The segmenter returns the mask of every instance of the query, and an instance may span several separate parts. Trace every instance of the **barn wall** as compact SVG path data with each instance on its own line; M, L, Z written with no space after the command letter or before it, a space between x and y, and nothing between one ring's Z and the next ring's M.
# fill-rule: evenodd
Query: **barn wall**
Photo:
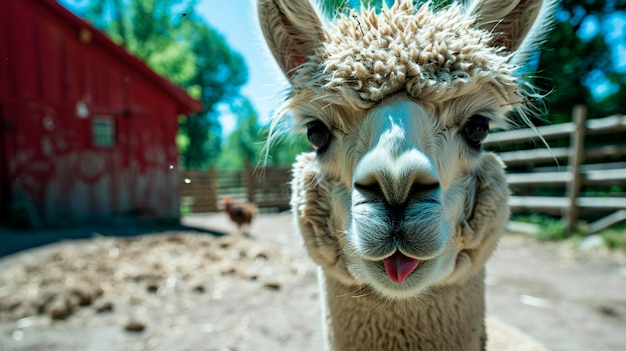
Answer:
M177 130L176 103L162 91L155 88L117 57L84 36L80 40L80 31L64 22L62 18L48 11L35 0L9 0L0 5L4 18L0 22L0 54L8 59L0 63L0 105L5 124L11 126L9 131L3 128L5 165L13 206L23 206L29 211L36 211L43 224L59 224L129 215L150 216L178 216L178 178L175 136ZM96 146L92 133L92 122L99 116L107 116L114 122L115 140L112 146ZM2 207L6 213L11 211L6 201ZM84 106L89 113L81 115Z

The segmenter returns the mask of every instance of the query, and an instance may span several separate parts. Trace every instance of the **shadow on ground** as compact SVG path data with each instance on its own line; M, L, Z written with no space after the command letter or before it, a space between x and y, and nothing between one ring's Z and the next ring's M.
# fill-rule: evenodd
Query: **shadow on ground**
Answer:
M0 226L0 257L4 257L25 250L39 247L67 240L90 239L96 236L127 237L137 236L149 234L169 232L192 232L203 233L219 237L227 234L226 232L213 230L197 226L177 223L175 224L159 224L154 221L136 220L117 220L110 222L68 227L31 230L21 230Z

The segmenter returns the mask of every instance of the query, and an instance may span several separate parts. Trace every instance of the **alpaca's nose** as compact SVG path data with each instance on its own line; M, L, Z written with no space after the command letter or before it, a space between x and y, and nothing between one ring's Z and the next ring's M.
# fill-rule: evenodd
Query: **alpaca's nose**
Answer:
M361 161L355 172L354 189L363 201L384 202L389 220L393 223L398 223L403 219L406 206L411 202L418 201L430 201L434 192L440 188L439 176L432 160L418 150L412 150L402 154L397 158L388 158L382 159L373 153L365 156Z

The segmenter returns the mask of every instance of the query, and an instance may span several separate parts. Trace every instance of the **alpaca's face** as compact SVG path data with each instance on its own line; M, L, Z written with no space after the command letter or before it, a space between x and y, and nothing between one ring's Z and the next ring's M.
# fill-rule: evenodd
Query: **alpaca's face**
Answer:
M308 104L303 111L293 110L308 128L308 137L313 147L317 149L315 158L312 162L335 188L333 192L344 199L333 203L331 212L344 213L338 227L333 229L343 233L338 239L349 271L353 278L369 284L385 295L393 298L412 296L449 276L454 269L459 249L454 231L471 213L475 198L477 173L481 169L483 154L479 144L487 136L490 116L499 109L498 103L489 97L489 91L453 100L439 106L423 106L405 94L396 95L366 111L351 111L349 107L331 106L323 102Z
M267 44L294 89L280 110L278 120L289 114L306 133L315 152L301 155L294 166L292 205L298 226L310 255L331 276L347 284L366 284L387 298L413 297L434 285L455 283L481 269L496 243L508 216L506 183L501 162L494 155L481 151L481 143L487 135L490 122L503 122L512 109L523 115L527 92L514 73L529 55L529 49L542 31L542 22L555 4L538 0L472 0L465 6L455 5L435 11L427 4L415 9L412 0L405 0L379 12L371 10L339 16L333 24L325 27L309 0L259 0L259 19Z

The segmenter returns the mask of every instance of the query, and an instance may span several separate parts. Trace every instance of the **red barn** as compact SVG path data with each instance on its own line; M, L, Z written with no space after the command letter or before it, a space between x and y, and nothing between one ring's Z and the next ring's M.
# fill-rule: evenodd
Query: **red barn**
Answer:
M137 215L153 217L178 217L178 152L175 143L178 116L201 111L201 103L187 95L185 91L158 75L103 34L53 0L1 0L0 6L0 213L5 219L46 224L76 223L120 216Z

